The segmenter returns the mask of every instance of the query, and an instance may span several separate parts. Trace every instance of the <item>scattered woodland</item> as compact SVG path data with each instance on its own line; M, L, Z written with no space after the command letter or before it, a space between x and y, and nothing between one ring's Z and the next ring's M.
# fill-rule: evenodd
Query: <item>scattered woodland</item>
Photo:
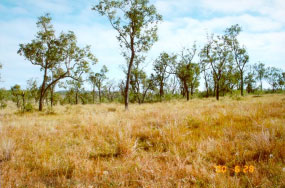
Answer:
M23 56L26 63L30 63L39 68L42 74L42 80L29 79L25 87L17 84L8 89L0 88L0 184L4 187L283 187L285 183L285 150L284 145L285 133L284 129L285 119L285 71L279 68L267 66L261 62L252 62L247 49L238 39L243 28L238 24L226 27L223 34L206 34L207 42L200 47L195 42L183 48L178 52L162 51L152 63L152 72L145 72L147 53L159 38L157 32L159 23L163 21L162 17L148 0L101 0L91 9L99 16L103 16L117 33L117 40L126 63L123 70L125 77L116 81L108 78L109 66L103 65L96 71L93 67L100 62L87 43L85 47L79 47L74 31L62 31L58 36L53 26L51 14L46 14L38 18L36 38L25 44L19 44L18 55ZM237 172L233 170L238 165L242 167L249 165L255 167L253 172ZM214 167L218 165L224 166L228 169L221 173ZM1 81L5 81L5 77L0 77ZM0 74L3 67L0 63Z

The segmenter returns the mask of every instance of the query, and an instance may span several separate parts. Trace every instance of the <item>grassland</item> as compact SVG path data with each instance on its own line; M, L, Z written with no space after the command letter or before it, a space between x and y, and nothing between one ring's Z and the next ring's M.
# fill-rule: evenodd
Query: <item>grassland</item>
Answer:
M82 105L72 106L55 106L54 113L42 112L35 112L22 114L16 113L16 108L10 104L7 109L0 111L0 149L1 181L2 187L118 187L210 187L285 187L285 95L277 94L258 97L248 96L239 100L223 98L218 102L212 98L206 99L194 99L188 102L183 100L151 104L131 105L130 110L126 112L121 104ZM253 173L247 172L234 173L233 169L237 166L253 165L255 169ZM225 173L217 173L214 165L222 165L228 167Z

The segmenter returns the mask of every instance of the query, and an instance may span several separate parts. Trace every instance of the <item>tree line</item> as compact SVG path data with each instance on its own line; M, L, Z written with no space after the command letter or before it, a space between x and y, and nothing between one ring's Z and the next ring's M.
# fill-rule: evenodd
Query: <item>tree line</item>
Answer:
M155 6L150 4L148 0L101 0L92 9L109 20L110 25L117 31L117 39L120 45L122 54L126 61L126 67L124 71L126 78L117 82L110 80L106 76L108 69L105 65L97 72L92 72L92 66L99 62L92 52L90 45L83 48L78 46L75 34L71 31L61 33L57 36L51 22L52 18L49 14L39 17L37 24L38 30L35 38L29 43L19 45L18 53L31 63L40 67L43 78L41 84L32 79L28 80L27 88L23 89L20 85L14 85L7 91L1 88L0 95L0 104L3 109L7 100L13 100L21 111L32 111L34 104L38 104L39 111L43 110L44 104L51 107L56 104L93 104L97 102L124 102L126 110L130 101L139 103L161 101L173 98L180 98L184 97L189 101L195 94L204 97L215 96L217 100L222 96L240 91L241 97L246 93L263 92L262 81L266 80L271 87L273 92L284 90L285 74L283 70L273 67L265 67L264 63L249 64L249 57L246 47L241 45L238 40L238 36L243 29L238 25L234 25L226 29L222 35L207 35L207 42L199 49L195 43L189 48L183 48L180 52L172 53L162 52L153 63L153 72L149 76L144 69L145 59L149 50L158 39L157 33L158 23L162 21L162 16L157 13ZM204 83L205 91L200 92L197 87ZM63 88L65 92L56 92L55 87ZM86 83L92 87L91 92L85 89Z

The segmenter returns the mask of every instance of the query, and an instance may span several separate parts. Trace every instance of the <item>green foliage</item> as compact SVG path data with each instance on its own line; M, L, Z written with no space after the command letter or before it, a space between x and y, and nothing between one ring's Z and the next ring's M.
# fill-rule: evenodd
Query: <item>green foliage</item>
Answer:
M175 55L169 55L168 53L164 52L162 53L161 53L159 57L155 60L154 65L153 63L155 73L154 78L157 83L157 84L159 87L160 100L162 100L162 98L164 94L164 86L167 84L165 83L170 74L169 74L171 66L175 65L177 56Z
M117 38L122 49L122 55L126 58L127 62L127 73L126 86L124 89L125 109L128 109L129 95L129 91L130 79L133 66L134 59L139 56L139 53L143 53L147 52L158 39L157 32L157 26L158 22L162 20L162 16L157 13L154 5L149 5L149 0L100 0L98 4L93 7L93 10L97 11L101 15L107 17L110 22L112 26L118 33Z
M260 84L260 89L262 92L263 87L262 89L262 80L264 79L266 71L265 68L265 64L264 64L260 62L258 64L254 64L253 68L254 68L256 74L255 75L255 79L258 80L259 80Z
M225 34L227 43L231 48L232 55L238 71L239 71L241 94L243 97L244 78L244 72L245 66L248 62L249 60L249 56L247 52L245 46L241 47L237 39L237 37L241 31L242 30L240 26L237 24L238 25L234 25L227 29L226 30Z
M8 98L8 94L6 90L4 89L0 89L0 109L3 109L7 107L7 106L6 102Z
M18 51L19 54L22 55L34 65L40 66L40 70L44 72L43 77L43 82L41 86L39 102L39 110L42 110L43 103L43 99L47 91L52 87L60 80L66 78L79 79L83 73L89 72L89 63L95 64L97 60L94 55L90 52L90 46L86 46L85 48L81 48L77 46L77 42L75 34L71 30L67 33L61 33L59 37L55 36L55 31L51 22L51 18L49 14L40 17L37 24L39 30L34 40L27 44L20 44L20 47ZM47 79L51 77L54 79Z
M91 73L89 77L89 82L92 84L93 88L93 104L95 101L94 102L95 95L94 97L95 93L95 88L96 86L99 92L99 99L100 103L102 99L101 95L101 91L103 86L103 82L107 79L106 74L108 71L107 67L104 64L103 67L101 69L99 73Z
M283 77L282 70L274 67L268 67L265 73L265 77L268 82L272 87L272 91L274 92L278 87L282 89L282 87L284 83L283 84L283 79L282 79Z
M26 105L25 103L24 112L33 112L34 110L34 108L32 104L31 103L27 103Z

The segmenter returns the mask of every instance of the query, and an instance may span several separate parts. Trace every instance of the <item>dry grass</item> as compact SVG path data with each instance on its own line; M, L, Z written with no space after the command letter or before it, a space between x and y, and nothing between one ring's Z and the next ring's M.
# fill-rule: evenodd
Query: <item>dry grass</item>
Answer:
M131 105L129 111L125 112L122 105L116 104L65 106L56 106L55 113L37 112L16 115L14 107L10 105L7 109L0 111L0 149L1 181L2 187L138 187L267 187L285 187L285 150L284 146L285 132L285 95L267 95L262 97L256 98L250 96L238 101L226 98L218 102L213 99L195 99L189 102L183 101L173 101L164 103L137 105ZM255 169L254 173L235 173L229 170L225 173L216 173L214 165L223 165L233 169L235 165L253 165Z

